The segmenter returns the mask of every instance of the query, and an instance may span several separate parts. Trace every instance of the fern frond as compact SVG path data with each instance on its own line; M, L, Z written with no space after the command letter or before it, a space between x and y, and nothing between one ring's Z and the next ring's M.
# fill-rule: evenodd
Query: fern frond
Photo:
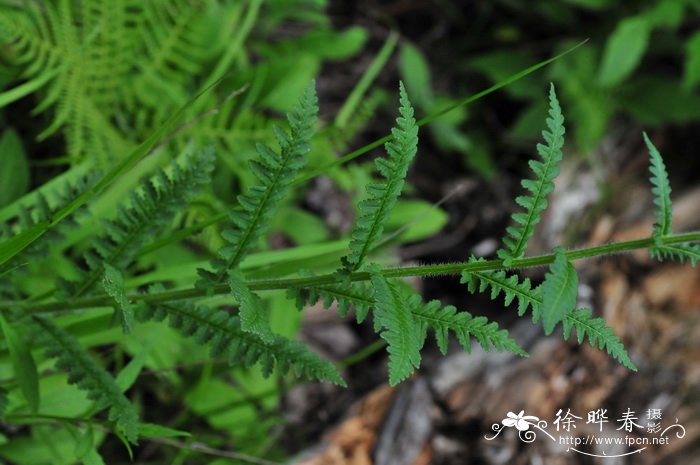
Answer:
M502 292L504 295L505 305L510 305L515 299L518 304L518 315L523 316L529 307L532 309L532 319L533 323L537 323L541 317L542 293L540 287L533 288L529 278L526 278L521 282L518 275L507 276L505 271L483 271L477 272L467 271L463 271L461 276L460 283L467 284L469 293L484 292L490 288L490 294L491 300L496 299ZM476 259L472 256L470 263L484 261L484 259Z
M0 224L0 243L53 217L56 213L92 187L97 177L97 172L91 172L71 182L67 182L57 191L49 196L54 199L50 202L44 194L39 193L34 204L21 206L15 221ZM10 269L23 269L25 264L32 264L37 263L48 255L52 247L61 242L68 231L78 227L78 218L86 213L88 207L84 206L64 220L56 227L49 230L20 253L4 264L0 266L0 276Z
M525 179L521 184L532 195L516 197L516 203L525 209L525 212L513 213L512 218L517 225L507 227L507 236L503 238L504 248L498 250L498 256L509 267L513 260L523 256L529 240L533 234L535 226L539 223L541 214L548 206L547 197L554 189L554 179L559 173L558 164L563 156L562 150L565 131L563 115L552 84L550 88L549 99L550 103L549 116L546 121L548 130L544 130L542 134L546 144L537 144L537 151L543 161L531 160L528 164L537 177L533 180Z
M637 368L631 360L624 346L611 328L606 326L606 321L602 318L593 318L591 309L580 309L569 311L563 320L563 335L565 340L570 339L572 327L576 329L577 338L580 345L586 337L593 348L604 349L623 365L633 371L637 371Z
M87 392L87 397L99 403L109 405L109 420L114 421L127 439L132 443L136 443L138 439L138 418L135 408L122 392L115 380L79 343L73 336L47 319L35 315L31 320L37 330L35 340L37 344L45 348L47 357L56 359L56 366L68 373L68 382L76 385Z
M345 318L350 308L354 306L357 323L362 323L366 318L374 302L371 297L372 293L368 286L364 283L360 282L343 281L330 285L309 286L301 288L291 288L288 292L289 296L295 298L297 307L301 310L307 305L311 306L322 300L324 308L328 309L333 302L337 302L340 316Z
M396 286L388 281L376 267L371 270L371 280L374 290L375 309L374 317L386 330L381 332L381 337L387 341L389 357L389 383L393 386L409 377L420 365L421 357L420 352L423 340L419 339L419 327L414 320L407 303Z
M264 376L269 376L276 367L283 373L293 368L297 376L303 375L310 379L324 380L342 386L346 385L335 366L307 349L304 344L273 334L271 342L265 342L254 334L243 330L239 318L213 308L188 304L165 303L161 304L144 306L138 314L140 321L156 320L161 321L168 317L170 326L179 331L184 337L192 337L199 345L209 345L213 357L226 352L229 365L244 364L247 368L259 362Z
M664 244L652 246L649 250L651 257L661 261L668 259L674 259L679 261L685 264L685 260L689 260L692 267L695 267L700 259L700 245L694 244L687 244L669 245Z
M366 188L368 197L359 204L358 208L360 217L356 220L351 236L349 255L343 258L343 264L346 271L351 272L360 268L376 241L381 237L386 223L404 186L404 180L413 159L417 152L418 136L418 128L414 116L414 112L403 84L400 82L400 115L396 120L398 126L392 129L394 140L384 145L389 158L376 158L375 163L378 171L385 180L369 184Z
M577 301L578 287L578 276L575 269L568 259L564 250L560 248L554 249L555 258L548 271L545 276L545 280L542 286L542 305L541 310L544 330L546 335L551 334L556 326L565 316L569 311L574 309Z
M69 296L77 297L90 291L103 275L106 264L118 270L124 270L131 262L143 243L158 232L163 227L168 225L173 216L183 208L200 190L202 186L208 183L214 166L215 157L211 148L205 148L195 156L187 156L182 167L176 160L171 163L172 171L169 177L162 169L157 172L155 178L144 182L141 193L132 193L129 207L119 206L117 218L104 223L105 234L97 237L93 242L93 246L84 256L89 269L79 281L74 283L63 283L63 288Z
M422 346L427 334L428 327L433 330L439 349L443 355L447 353L449 331L454 332L460 344L468 353L471 349L471 337L475 337L484 350L490 351L494 348L499 351L508 351L524 357L528 354L510 337L507 330L499 328L495 322L490 322L484 317L476 317L465 311L458 312L454 306L443 306L438 299L425 303L418 294L412 294L408 300L408 306L419 329L419 345Z
M229 270L235 268L264 233L268 230L273 215L281 203L296 175L307 163L307 154L310 150L310 143L317 117L318 103L314 84L312 81L288 117L291 132L287 133L280 128L276 128L275 133L281 149L279 153L262 144L257 145L259 159L251 161L250 166L259 183L251 188L248 193L237 197L242 210L231 212L230 217L233 227L222 232L222 236L230 244L219 251L222 259L212 263L216 271L215 273L200 270L200 274L204 279L198 283L198 287L209 288L214 284L220 283L225 279Z
M139 71L133 82L133 91L140 103L155 110L163 106L163 101L169 102L177 106L184 104L190 97L184 91L192 86L193 77L200 74L209 61L219 53L226 42L221 40L217 36L221 23L216 19L221 13L220 8L215 8L212 3L201 0L172 0L164 4L157 2L146 2L142 4L138 14L139 24L132 32L140 35L138 55L141 59L138 63Z
M658 238L670 234L672 219L671 188L664 162L660 154L649 138L646 133L642 133L650 155L650 166L652 189L654 196L654 204L658 207L657 212L657 223L654 232L654 237Z
M245 331L253 333L260 337L264 342L269 343L273 342L273 338L269 323L269 318L267 310L258 295L250 291L246 284L242 273L237 269L229 270L229 285L232 293L238 302L239 306L239 316L241 323L241 328Z
M123 276L121 272L108 263L104 263L104 273L102 281L102 286L105 291L114 301L116 313L121 323L123 331L126 335L132 332L134 315L132 308L126 296Z

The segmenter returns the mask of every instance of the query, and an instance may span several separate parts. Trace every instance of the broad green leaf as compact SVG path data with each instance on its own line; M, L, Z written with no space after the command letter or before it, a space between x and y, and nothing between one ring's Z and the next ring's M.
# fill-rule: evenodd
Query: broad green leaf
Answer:
M188 437L192 435L188 432L179 430L151 423L141 423L139 426L139 433L142 438L161 438L184 437Z
M7 205L22 196L29 189L30 175L28 161L20 139L16 132L12 129L6 129L0 138L0 159L2 163L0 171L0 207Z
M99 453L96 448L92 448L82 459L84 465L106 465L102 457Z
M354 55L363 47L367 40L368 34L364 28L358 27L351 27L342 31L328 30L313 30L304 36L292 42L291 46L316 55L321 58L332 60L338 60L345 59Z
M36 364L27 345L23 339L13 326L9 324L1 314L0 317L0 324L11 358L16 380L30 408L34 412L38 411L40 399L39 392L39 382Z
M617 85L630 75L638 66L647 48L651 31L646 16L636 16L622 20L608 39L606 44L599 74L599 84L604 87L611 87Z
M410 95L415 105L425 111L429 111L433 106L433 99L430 74L430 68L427 60L423 53L416 47L406 42L401 48L399 59L399 66L402 79L406 86L407 91Z
M685 46L686 59L684 67L683 87L687 90L693 89L700 81L700 31L696 32L686 41Z
M568 260L564 250L560 248L554 250L555 256L555 260L550 266L549 271L545 276L545 280L542 286L542 307L541 311L544 330L547 335L552 333L556 325L564 319L569 312L575 308L577 300L578 284L578 276L576 270Z

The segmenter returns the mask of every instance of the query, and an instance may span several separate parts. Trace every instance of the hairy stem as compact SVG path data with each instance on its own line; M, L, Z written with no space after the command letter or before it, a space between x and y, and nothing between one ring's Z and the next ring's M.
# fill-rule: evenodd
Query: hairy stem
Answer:
M506 269L502 260L490 260L478 262L463 262L391 268L382 269L382 273L386 278L418 277L460 274L464 271L494 271ZM20 301L0 302L0 311L7 311L11 309L19 309L27 313L34 314L52 313L73 310L113 306L112 298L106 295L97 295L80 299L43 303ZM640 249L650 248L655 245L655 238L647 238L613 243L567 251L566 256L570 261L603 256ZM295 278L250 280L247 284L251 291L280 290L336 283L337 276L333 273L323 275ZM131 294L126 297L133 303L141 301L151 303L184 300L204 297L207 292L203 290L190 288L146 294ZM554 253L513 260L510 269L516 269L547 265L554 261ZM700 230L686 233L669 235L661 238L662 243L668 245L700 241ZM370 273L361 271L350 274L350 281L370 281ZM215 287L215 294L230 294L230 289L227 284L222 284Z

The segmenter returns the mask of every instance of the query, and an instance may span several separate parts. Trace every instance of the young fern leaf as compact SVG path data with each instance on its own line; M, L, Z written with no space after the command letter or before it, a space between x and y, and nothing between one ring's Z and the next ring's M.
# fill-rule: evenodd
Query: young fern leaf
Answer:
M160 169L156 174L157 184L152 178L144 182L141 194L131 193L130 208L120 206L116 219L104 222L105 234L95 238L92 249L85 254L85 260L90 270L76 283L63 283L64 292L73 297L78 297L89 292L104 275L106 266L122 271L130 264L144 242L170 223L172 217L184 207L188 201L198 194L202 186L209 182L210 174L214 167L215 157L212 148L205 148L195 156L187 156L183 168L175 161L171 164L172 172L170 176Z
M590 345L599 349L604 349L624 366L633 371L637 371L637 368L631 360L623 344L610 327L606 326L606 321L602 318L592 318L592 312L589 308L569 311L563 321L563 336L566 341L570 338L572 328L576 329L578 342L580 345L587 336Z
M375 318L386 330L381 332L381 337L387 341L389 357L389 383L393 386L409 377L420 365L421 358L420 353L424 339L420 340L419 327L415 322L407 304L397 286L389 282L381 273L378 267L374 267L371 271L371 281L374 289L375 309Z
M484 292L490 288L491 292L490 296L492 300L496 299L503 291L505 298L505 305L510 305L515 299L518 304L518 315L523 316L529 307L532 309L532 319L533 323L537 323L541 318L542 293L540 287L532 288L529 278L525 278L521 283L518 275L507 276L505 271L477 272L463 271L461 276L460 283L467 284L469 293ZM484 261L484 258L478 259L471 257L470 263Z
M574 309L577 301L578 285L578 275L573 265L569 262L564 250L560 248L554 249L555 257L554 261L550 266L549 271L545 276L545 280L542 286L542 304L541 311L544 329L546 335L550 335L553 331L556 325L563 320L569 311Z
M137 314L141 321L153 320L162 322L167 316L171 327L177 330L185 337L192 337L199 345L209 345L213 357L226 353L230 367L240 364L250 367L257 363L261 365L263 375L268 377L277 366L281 373L293 368L297 376L303 375L307 378L330 382L342 386L347 386L334 365L308 350L304 344L273 334L269 343L254 334L243 330L240 319L226 312L194 304L164 303L143 306Z
M526 352L510 337L508 331L500 328L495 322L490 322L484 317L475 317L466 311L458 312L454 306L443 306L437 299L424 303L419 295L414 294L409 297L407 304L418 327L419 345L422 346L427 334L428 327L433 330L438 347L443 355L447 354L448 336L449 331L454 332L460 344L468 353L471 349L471 337L475 337L481 346L489 353L494 348L499 351L508 351L523 356L527 356Z
M125 396L113 377L107 372L73 336L47 319L39 316L33 316L31 320L36 329L36 343L45 348L47 357L56 359L56 366L68 373L68 382L76 385L87 392L87 396L99 404L103 403L110 406L109 411L109 420L114 421L129 442L135 444L138 439L138 418L135 408Z
M400 115L396 120L398 127L392 129L394 140L384 145L389 158L377 158L374 162L384 181L372 183L366 187L368 197L358 205L359 215L352 232L349 247L351 252L342 259L345 272L352 272L359 269L375 243L381 237L386 223L404 186L404 180L413 159L417 152L418 136L418 128L414 116L414 112L403 84L400 82Z
M290 128L290 134L279 128L275 128L275 134L280 147L279 154L264 144L257 144L259 159L250 161L251 170L259 183L255 185L245 194L237 196L242 210L229 213L233 228L222 231L222 236L230 244L218 251L222 258L211 263L216 271L198 270L204 279L197 283L198 287L210 290L226 279L229 270L237 267L248 252L268 229L274 214L287 194L288 189L297 174L307 164L307 155L311 148L310 141L314 133L318 110L318 101L313 81L307 88L292 112L287 115Z
M671 188L667 172L662 157L647 135L643 133L644 140L650 154L650 166L652 189L654 196L654 204L658 207L657 212L657 224L655 225L654 238L658 239L671 233L672 214L671 193Z
M512 217L516 225L507 227L507 235L503 239L504 247L496 252L506 266L510 266L513 260L520 258L524 255L528 242L534 232L534 228L540 221L540 215L548 207L547 196L554 188L554 179L559 173L558 164L563 156L562 150L565 131L563 115L552 84L550 88L549 98L550 102L549 117L546 121L547 129L542 132L546 144L537 144L537 150L543 161L531 160L528 164L537 177L533 180L526 179L520 184L532 194L528 196L518 196L515 202L527 211L514 213Z
M114 301L116 314L121 323L123 332L126 334L132 333L134 314L126 295L123 276L121 272L107 263L104 263L104 275L102 281L102 286L106 294L110 296Z

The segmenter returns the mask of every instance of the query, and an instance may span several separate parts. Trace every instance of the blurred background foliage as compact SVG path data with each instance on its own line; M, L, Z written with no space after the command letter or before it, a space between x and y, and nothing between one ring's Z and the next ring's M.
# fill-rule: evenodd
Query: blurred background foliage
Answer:
M502 155L536 141L547 109L543 89L556 82L574 142L573 150L586 162L596 163L596 149L618 124L682 127L700 119L700 0L617 1L609 0L378 1L288 0L51 0L0 0L0 220L6 224L2 239L21 229L21 217L43 193L51 204L59 201L65 185L75 183L91 170L106 170L156 130L164 120L200 90L219 83L187 110L185 122L127 177L121 179L81 217L79 227L68 230L32 262L0 276L3 298L51 291L56 277L75 275L75 260L85 249L84 239L115 213L117 203L147 174L175 157L213 143L219 163L211 187L176 219L167 234L145 247L127 285L132 289L157 280L176 286L192 283L198 263L205 263L222 243L216 225L236 196L253 181L246 165L258 142L273 143L272 125L285 125L282 117L312 78L317 78L321 104L321 129L314 142L310 169L321 168L344 154L385 134L394 112L396 79L404 80L420 117L431 114L589 38L588 44L490 98L449 113L425 128L421 149L430 155L429 163L488 179L498 179L514 160ZM197 442L279 460L287 454L276 444L283 431L281 396L295 382L281 375L264 380L258 370L234 369L208 359L207 352L163 325L146 324L126 338L110 322L110 310L61 317L60 324L99 354L114 373L132 373L133 393L142 407L141 418L173 429L153 428L154 446L191 433ZM243 266L249 277L282 276L307 264L331 270L346 248L347 215L370 175L366 158L324 170L324 177L300 188L277 219L271 234ZM6 430L0 436L0 457L14 464L100 463L84 444L97 444L108 464L128 461L123 445L104 440L105 434L89 422L76 429L60 419L81 417L92 408L91 403L37 354L40 361L43 424ZM389 245L419 241L435 234L447 221L447 214L418 198L400 201L392 219ZM293 338L302 320L284 294L269 294L274 331ZM184 448L143 446L135 453L139 463L203 463L201 456ZM8 381L9 413L20 417L28 410L12 379L7 347L0 352L0 379ZM221 458L207 463L239 463L233 458ZM399 259L386 247L386 262Z

